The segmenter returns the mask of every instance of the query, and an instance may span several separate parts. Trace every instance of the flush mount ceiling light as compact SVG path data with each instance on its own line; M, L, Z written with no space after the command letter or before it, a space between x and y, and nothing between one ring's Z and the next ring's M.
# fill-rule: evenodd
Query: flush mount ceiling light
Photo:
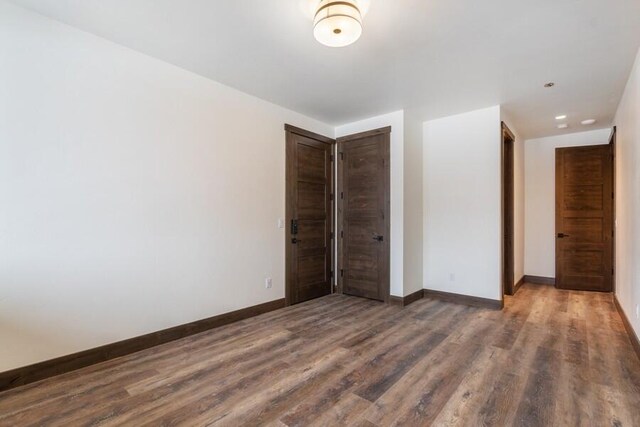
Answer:
M321 0L318 5L315 13L314 22L314 35L317 41L324 45L331 47L343 47L351 44L358 40L362 33L362 14L357 0Z
M559 124L557 127L559 128L557 129L566 129L568 128L568 124L564 123L563 124Z
M558 115L560 116L556 116L555 119L558 120L563 120L567 118L567 115Z
M592 125L596 123L596 120L594 119L588 119L581 122L582 125Z

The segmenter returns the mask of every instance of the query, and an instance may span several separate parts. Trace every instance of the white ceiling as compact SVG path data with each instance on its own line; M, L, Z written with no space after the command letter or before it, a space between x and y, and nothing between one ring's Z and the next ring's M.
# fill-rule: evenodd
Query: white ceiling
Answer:
M313 39L311 18L304 10L304 0L13 0L17 4L254 95L334 125L400 109L418 109L425 120L501 103L514 119L513 127L528 138L585 130L578 122L589 117L597 119L596 128L610 125L640 43L640 0L372 0L360 41L346 48L326 48ZM570 126L566 131L557 130L554 116L568 113ZM553 89L542 88L548 80L557 83Z

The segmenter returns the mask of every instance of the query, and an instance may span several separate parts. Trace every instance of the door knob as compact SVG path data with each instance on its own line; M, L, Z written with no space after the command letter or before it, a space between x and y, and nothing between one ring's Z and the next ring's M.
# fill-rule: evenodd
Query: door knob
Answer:
M293 237L291 240L292 245L293 244L296 244L300 242L301 242L301 240L296 238L297 237Z
M381 242L383 241L383 236L381 235L374 235L373 237L373 241L374 240Z
M562 233L558 233L557 236L559 238L563 238L570 237L569 235Z

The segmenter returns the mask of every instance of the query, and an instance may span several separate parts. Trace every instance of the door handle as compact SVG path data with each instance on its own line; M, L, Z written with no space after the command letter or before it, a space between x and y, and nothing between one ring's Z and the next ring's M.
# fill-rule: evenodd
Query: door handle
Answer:
M291 240L292 245L293 244L296 244L300 242L301 242L301 240L296 238L297 237L293 237Z
M384 238L382 235L374 235L373 238L373 240L375 240L379 242L382 242Z
M557 236L559 238L565 238L570 237L569 235L562 233L558 233Z

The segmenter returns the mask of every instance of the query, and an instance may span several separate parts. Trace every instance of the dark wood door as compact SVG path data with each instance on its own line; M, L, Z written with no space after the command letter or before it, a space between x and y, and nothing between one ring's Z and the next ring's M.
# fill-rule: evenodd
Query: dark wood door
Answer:
M286 210L287 232L286 243L286 304L295 304L331 293L332 281L332 225L333 221L332 208L332 149L334 140L292 126L286 125Z
M612 291L613 263L613 218L612 153L609 145L563 148L556 149L556 287L565 289L603 291L608 292Z
M390 127L338 139L338 211L340 289L344 293L388 302L389 295L390 201L390 153Z

